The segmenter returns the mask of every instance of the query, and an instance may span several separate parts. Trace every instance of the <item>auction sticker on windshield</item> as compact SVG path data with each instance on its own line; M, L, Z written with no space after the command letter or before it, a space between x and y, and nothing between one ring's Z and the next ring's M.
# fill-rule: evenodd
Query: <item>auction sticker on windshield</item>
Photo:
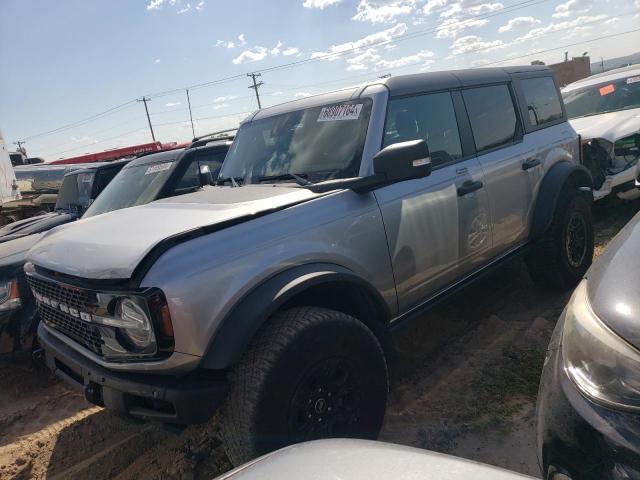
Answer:
M358 120L363 104L344 104L342 105L338 105L323 107L320 113L317 122L350 120Z
M147 175L160 172L167 170L171 167L172 163L173 162L165 162L167 163L162 163L154 165L148 167L145 173L145 175Z
M626 83L629 84L640 82L640 76L635 76L637 77L633 77L627 78Z

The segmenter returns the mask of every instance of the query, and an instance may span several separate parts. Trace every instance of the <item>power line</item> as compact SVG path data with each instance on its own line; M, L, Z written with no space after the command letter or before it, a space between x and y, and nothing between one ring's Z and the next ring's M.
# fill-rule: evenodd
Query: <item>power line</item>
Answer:
M188 102L189 115L190 117L191 126L193 137L194 138L196 137L195 132L194 126L192 113L190 99L189 94L189 90L187 89L185 89Z

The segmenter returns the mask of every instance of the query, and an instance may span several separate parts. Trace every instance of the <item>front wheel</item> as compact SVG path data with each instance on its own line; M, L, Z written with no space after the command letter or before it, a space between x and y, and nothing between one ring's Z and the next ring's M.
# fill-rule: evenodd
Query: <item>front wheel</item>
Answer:
M222 438L228 457L235 466L260 455L293 443L321 438L344 437L375 439L381 427L387 402L388 382L386 362L380 343L365 325L351 316L335 311L321 308L301 307L282 312L271 318L258 334L237 366L233 369L231 391L222 410L221 427Z
M584 275L592 262L594 249L594 232L591 211L591 204L582 191L563 191L558 200L552 223L549 229L534 247L531 253L527 256L526 261L531 277L540 286L547 289L566 290L574 287Z

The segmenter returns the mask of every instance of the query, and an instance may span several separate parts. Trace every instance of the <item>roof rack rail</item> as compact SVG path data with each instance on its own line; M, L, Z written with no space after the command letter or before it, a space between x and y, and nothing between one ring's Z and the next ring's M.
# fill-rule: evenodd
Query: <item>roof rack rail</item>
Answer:
M232 128L214 132L204 135L196 137L193 138L192 142L200 141L201 140L208 139L212 140L215 139L219 139L216 137L222 137L226 138L229 137L233 137L233 135L229 135L229 132L233 132L237 131L239 127L234 127L236 128ZM227 134L228 135L223 135L223 134Z

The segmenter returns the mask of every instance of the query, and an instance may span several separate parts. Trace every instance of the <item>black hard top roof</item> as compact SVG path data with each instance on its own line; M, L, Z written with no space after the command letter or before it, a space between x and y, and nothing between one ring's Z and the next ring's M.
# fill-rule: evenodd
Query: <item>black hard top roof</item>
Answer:
M74 175L82 173L93 172L104 169L114 168L121 167L125 165L131 161L130 159L122 159L124 160L119 160L107 162L97 162L89 164L84 165L80 168L69 171L65 176L70 175Z
M389 88L391 95L401 95L418 91L437 90L502 82L511 80L513 75L527 73L539 75L544 74L552 75L552 70L545 66L530 65L526 66L491 68L482 68L436 72L429 72L397 76L393 76L385 80L384 84Z

